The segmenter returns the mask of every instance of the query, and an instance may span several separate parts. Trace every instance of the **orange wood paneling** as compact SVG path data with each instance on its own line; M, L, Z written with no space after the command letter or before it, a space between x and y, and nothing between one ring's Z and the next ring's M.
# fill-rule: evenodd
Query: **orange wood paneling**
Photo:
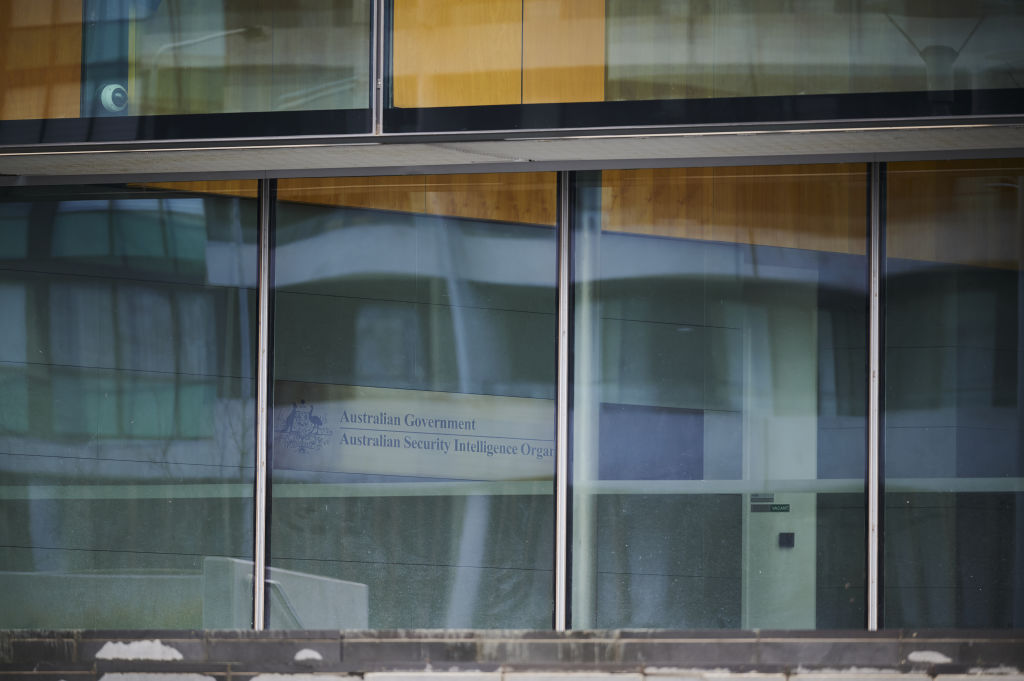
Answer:
M607 171L603 173L602 218L604 230L664 236L858 254L865 254L867 229L866 168L862 163L832 165L659 169L653 170Z
M976 161L892 163L888 167L887 204L887 234L886 245L888 257L1019 270L1022 260L1024 217L1024 159L996 159Z
M552 173L508 173L504 174L483 174L310 178L283 179L278 182L277 199L286 202L414 213L555 226L557 218L556 175ZM257 198L257 183L251 180L213 181L148 183L135 186L168 190Z
M522 98L522 0L394 0L393 105L400 108L508 104L518 104Z
M425 212L424 176L380 176L376 177L302 178L278 180L278 199L282 201L329 206L339 206L419 213Z
M258 183L254 180L232 180L228 181L205 181L149 183L133 185L146 188L163 189L174 191L232 196L255 199L258 194Z
M524 0L523 51L523 103L579 102L603 101L605 97L605 0Z
M714 196L711 239L763 245L846 253L865 254L867 241L867 177L865 164L844 164L840 165L818 165L724 168L714 170Z
M394 84L393 103L398 108L586 101L604 101L605 72L605 0L395 0L393 63Z
M0 5L0 120L59 118L80 117L82 32L82 0L4 0Z
M426 213L489 220L496 220L519 223L555 225L557 220L556 173L508 173L504 174L476 174L427 176L426 181Z
M555 225L557 216L556 177L554 173L509 173L505 174L484 174L282 179L278 184L279 200L318 205L352 207L532 224Z
M602 217L604 230L691 239L705 239L705 230L711 218L712 201L711 182L713 169L707 168L675 168L671 169L611 170L602 172Z

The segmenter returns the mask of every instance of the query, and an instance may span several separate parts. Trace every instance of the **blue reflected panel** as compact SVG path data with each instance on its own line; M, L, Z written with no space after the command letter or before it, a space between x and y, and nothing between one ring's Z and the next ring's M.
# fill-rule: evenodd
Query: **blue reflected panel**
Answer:
M1019 627L1024 625L1024 458L1021 442L1022 406L1022 288L1020 247L1024 214L1024 163L1019 159L941 163L901 163L889 165L885 325L885 625L892 627Z
M610 404L601 404L600 437L601 447L599 473L602 479L617 480L692 480L703 478L703 411Z
M555 174L500 175L306 179L279 182L275 255L275 304L271 570L307 579L273 588L269 596L271 628L548 628L552 614L555 327Z
M0 597L1 628L244 628L251 625L252 497L254 451L255 271L255 201L255 182L12 191L0 195L0 310L5 321L0 331Z
M860 628L864 617L864 476L866 456L866 173L862 164L615 171L579 174L574 239L575 330L572 432L573 538L572 607L573 627L742 628Z

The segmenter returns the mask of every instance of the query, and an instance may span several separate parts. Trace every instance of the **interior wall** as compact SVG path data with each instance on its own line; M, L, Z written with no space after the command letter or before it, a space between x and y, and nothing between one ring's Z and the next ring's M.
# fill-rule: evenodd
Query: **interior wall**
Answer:
M393 106L400 108L492 105L548 102L604 101L605 0L405 0L394 0L393 79Z
M82 0L7 0L0 5L0 120L74 118L80 115L82 33Z
M603 171L602 226L603 230L660 236L863 255L866 249L865 228L867 217L867 168L863 163L705 168L682 168ZM863 182L850 182L850 177L859 175Z

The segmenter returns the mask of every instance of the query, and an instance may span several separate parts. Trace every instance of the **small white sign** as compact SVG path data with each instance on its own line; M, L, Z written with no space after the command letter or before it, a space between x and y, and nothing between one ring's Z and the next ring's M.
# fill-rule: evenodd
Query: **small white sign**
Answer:
M319 471L464 480L548 480L554 476L554 405L553 400L278 381L274 387L274 469Z

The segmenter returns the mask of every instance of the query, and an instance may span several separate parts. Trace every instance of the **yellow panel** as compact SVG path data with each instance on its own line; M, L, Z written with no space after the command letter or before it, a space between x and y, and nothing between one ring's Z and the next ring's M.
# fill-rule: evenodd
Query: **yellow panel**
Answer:
M557 216L556 177L555 173L510 173L506 174L482 174L281 179L278 183L277 199L288 202L448 216L529 224L555 225ZM257 198L257 184L252 180L214 181L147 183L134 186L190 192Z
M523 103L576 102L604 101L605 69L605 0L524 0L523 50Z
M278 182L278 198L283 201L320 205L362 208L533 224L555 225L557 213L556 178L555 173L509 173L505 174L485 174L284 179Z
M707 238L762 245L834 252L862 254L866 253L867 217L866 168L863 164L723 168L714 170L714 210L712 228L732 238L719 238L713 231Z
M129 186L136 186L145 188L164 189L174 191L221 195L255 199L258 193L258 183L254 180L232 180L230 181L206 181L147 183Z
M392 61L394 78L393 103L400 108L509 104L521 103L522 98L522 0L394 0L394 40Z
M1004 159L977 161L893 163L889 165L887 189L887 234L886 245L888 257L1019 270L1022 257L1020 194L1024 191L1024 159Z
M858 254L866 253L867 216L866 193L866 170L863 164L745 167L604 171L602 197L604 230L696 239Z
M278 198L283 201L331 206L340 206L419 213L425 211L424 176L380 176L376 177L360 177L281 179L278 184Z
M557 220L556 173L509 173L503 174L443 175L426 177L426 212L431 214L520 223L555 225Z
M82 30L82 0L6 0L0 4L0 120L56 118L75 118L80 116Z
M603 226L605 230L637 233L678 238L702 239L711 215L711 169L706 168L678 169L653 169L603 172L602 198Z

